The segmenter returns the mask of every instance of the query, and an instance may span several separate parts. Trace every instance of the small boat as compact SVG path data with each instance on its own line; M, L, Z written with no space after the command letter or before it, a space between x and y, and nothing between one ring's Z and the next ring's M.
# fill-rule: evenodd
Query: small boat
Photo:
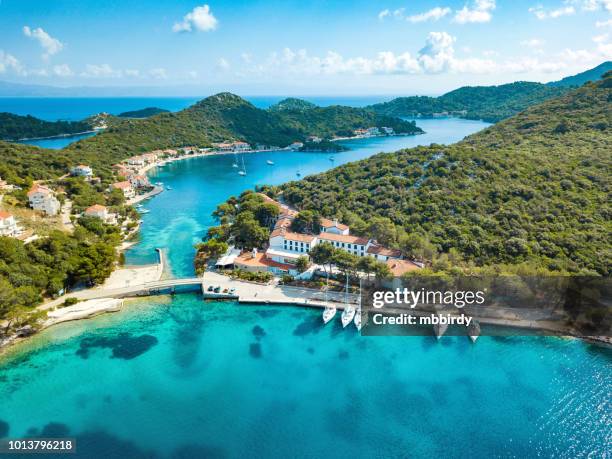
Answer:
M361 319L361 309L358 309L355 314L354 319L354 323L358 331L360 331L362 326Z
M335 160L335 158L331 156L330 155L329 160L332 162L336 161Z
M150 210L146 209L143 209L139 210L139 213L142 214L146 214L150 212Z
M233 168L237 168L239 167L237 159L238 159L236 153L234 153L234 160L232 166Z
M269 165L274 165L274 162L270 160L268 160L265 162Z
M297 171L296 174L297 177L300 177L301 175L300 171Z
M157 186L161 186L159 187L163 186L163 183L161 182L157 182L155 183Z
M472 318L472 321L468 327L468 334L470 339L474 344L480 335L481 331L479 323Z
M238 174L242 176L246 176L247 175L245 171L241 170L237 172L239 173Z
M166 190L172 190L172 187L170 186L166 186Z
M355 314L355 309L353 306L347 305L343 311L341 317L342 325L344 329L351 321L353 321Z
M324 309L322 317L325 324L332 320L333 318L336 314L336 308L332 306L329 306Z
M232 165L233 168L238 168L239 167L237 163L235 161Z

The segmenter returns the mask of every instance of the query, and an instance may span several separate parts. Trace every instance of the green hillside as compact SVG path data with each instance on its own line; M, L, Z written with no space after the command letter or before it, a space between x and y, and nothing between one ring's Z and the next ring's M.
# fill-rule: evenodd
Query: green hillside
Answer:
M69 166L81 163L90 164L102 178L110 178L112 165L130 156L151 150L193 145L203 147L211 146L212 142L220 142L232 139L283 147L297 140L304 141L310 134L325 138L338 135L346 135L356 128L374 126L391 126L399 133L418 133L422 132L414 123L379 115L362 109L335 106L304 111L286 110L279 112L259 109L243 99L230 93L222 93L207 98L179 112L158 114L144 119L121 118L109 116L104 119L109 128L95 136L76 142L61 150L46 150L35 147L0 142L0 176L14 183L29 176L34 179L53 177L64 173Z
M568 90L562 87L555 87L533 82L517 82L509 84L492 86L463 87L438 97L417 96L396 98L391 101L367 107L379 114L394 116L414 117L418 116L429 117L446 112L453 115L469 119L480 119L490 122L496 122L514 115L532 105L540 103L548 99L562 94Z
M322 215L339 217L357 233L369 235L401 249L409 255L430 262L439 269L460 266L469 271L474 266L498 265L499 271L509 269L507 265L519 265L528 272L539 269L561 272L610 274L612 255L610 240L612 208L610 204L612 125L612 71L603 81L589 84L526 110L456 144L448 146L437 145L381 154L285 185L271 191L282 191L284 199L302 209L318 210Z
M318 106L308 101L296 98L287 98L271 106L267 109L271 111L294 110L309 110Z
M126 118L145 118L162 113L166 113L170 111L156 107L148 107L143 109L131 111L123 112L116 116Z
M0 140L16 140L56 136L79 133L91 130L93 128L87 120L81 121L56 121L54 122L46 121L30 116L22 116L4 112L0 114Z
M602 78L604 74L612 69L612 61L607 61L594 68L578 74L560 79L562 80L546 83L550 86L567 87L578 87L590 81L596 81Z

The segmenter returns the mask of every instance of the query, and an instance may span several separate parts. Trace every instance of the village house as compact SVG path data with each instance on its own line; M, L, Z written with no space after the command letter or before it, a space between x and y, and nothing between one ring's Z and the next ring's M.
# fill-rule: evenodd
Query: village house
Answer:
M353 134L356 136L365 136L367 133L368 132L364 129L357 129L353 131Z
M297 141L295 141L288 146L287 149L291 150L296 151L302 148L305 145L301 142Z
M389 127L381 127L382 131L387 135L394 135L395 133L393 128Z
M19 231L16 221L13 215L9 213L4 211L0 211L0 236L13 237L17 235Z
M141 167L145 165L145 159L141 156L135 156L134 157L130 157L127 161L128 165L133 166Z
M359 256L365 256L369 242L367 238L342 234L328 233L320 233L317 238L319 243L324 242L329 243L336 248L341 249L349 253Z
M35 184L27 194L29 202L31 208L37 211L40 211L49 216L54 216L60 211L60 203L55 197L52 191L48 188L38 184Z
M376 127L370 127L366 129L366 135L369 136L376 136L380 135L380 130Z
M84 213L84 216L98 218L106 223L114 224L116 222L116 218L115 214L109 212L106 206L96 204L87 208Z
M320 143L322 140L321 138L317 136L311 135L312 136L308 136L307 139L308 142L316 143Z
M295 263L291 264L278 262L269 257L267 253L258 252L255 248L253 251L243 253L234 259L233 264L236 269L239 269L252 272L270 272L275 275L282 275L287 274L295 276L299 274L295 266Z
M134 189L129 181L121 181L123 182L119 182L113 183L110 187L110 189L118 189L122 191L126 199L129 199L135 196L135 192Z
M127 178L133 188L140 188L151 187L150 182L147 176L143 175L131 175Z
M232 151L233 149L233 143L214 143L213 146L219 151Z
M396 249L389 249L379 244L372 242L368 247L366 251L368 255L372 256L378 260L385 262L391 259L401 259L401 252Z
M85 177L86 179L90 179L93 175L93 173L92 168L86 165L80 164L81 165L74 166L70 171L70 172L72 176L81 177Z
M245 142L239 141L232 143L232 150L236 152L244 151L248 151L251 148L249 144Z

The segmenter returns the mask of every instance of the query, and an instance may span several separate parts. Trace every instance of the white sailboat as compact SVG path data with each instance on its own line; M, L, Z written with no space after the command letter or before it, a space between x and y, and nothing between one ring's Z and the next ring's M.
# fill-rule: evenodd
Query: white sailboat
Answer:
M234 161L232 165L233 168L238 168L239 166L237 160L237 156L235 152L234 155Z
M345 299L345 307L342 313L341 318L343 328L353 321L355 314L355 307L349 304L348 299L348 272L346 276Z
M333 319L333 318L336 314L337 311L335 307L331 306L328 306L324 309L323 314L323 322L326 324Z
M270 160L268 160L265 162L269 165L274 165L274 162Z
M238 174L242 176L246 176L247 175L245 166L244 162L244 158L242 156L242 169L238 171Z

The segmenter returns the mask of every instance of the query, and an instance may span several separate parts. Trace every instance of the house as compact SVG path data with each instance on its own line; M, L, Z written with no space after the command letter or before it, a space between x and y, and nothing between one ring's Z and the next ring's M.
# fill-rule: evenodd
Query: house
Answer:
M316 143L320 143L322 140L321 138L317 136L311 135L312 136L308 136L307 139L308 142Z
M366 135L369 136L376 136L380 135L380 130L376 127L370 127L366 129Z
M366 251L367 255L372 256L378 260L385 262L391 259L395 259L397 260L402 258L400 250L394 249L389 249L373 241L368 247Z
M0 211L0 236L12 237L16 236L19 230L14 216L7 212Z
M60 203L55 197L52 191L48 188L38 184L35 184L27 194L30 206L33 209L44 213L49 216L56 215L60 209Z
M85 216L98 218L104 221L108 220L109 214L107 208L102 205L96 204L87 208L84 213Z
M320 221L321 232L327 233L331 233L343 235L349 235L349 226L339 223L337 219L332 220L325 218L321 218Z
M295 266L290 264L280 263L268 257L267 253L261 253L255 249L251 252L245 252L234 259L234 268L254 272L270 272L276 275L280 275L287 274L295 276L298 272Z
M134 166L140 167L145 166L146 162L144 158L141 156L136 156L129 158L127 161L129 165Z
M134 189L129 181L122 181L124 182L119 182L113 183L110 187L111 191L113 189L118 189L122 191L126 199L129 199L135 196L135 192Z
M367 133L368 132L364 129L357 129L353 131L353 134L356 136L365 136Z
M365 256L369 241L367 238L355 236L331 233L332 232L322 232L317 237L318 243L327 242L336 248L341 249L358 256Z
M148 178L144 175L131 175L127 178L133 188L140 188L151 187L150 182Z
M92 168L86 165L81 164L72 168L70 172L72 176L90 178L94 175L93 174Z
M225 143L216 143L212 145L219 151L233 151L233 143L227 143L223 142Z
M145 164L151 164L155 163L158 159L158 155L156 153L152 152L148 153L145 153L141 155L141 158L144 160Z
M297 141L295 141L288 146L287 149L296 151L302 148L305 145L301 142Z
M112 167L116 170L117 175L124 177L128 177L132 172L125 166L121 164L117 164Z
M381 127L382 131L387 135L394 135L395 133L393 128L389 127Z
M244 151L248 151L251 148L249 144L245 142L238 141L232 143L232 150L236 152Z

